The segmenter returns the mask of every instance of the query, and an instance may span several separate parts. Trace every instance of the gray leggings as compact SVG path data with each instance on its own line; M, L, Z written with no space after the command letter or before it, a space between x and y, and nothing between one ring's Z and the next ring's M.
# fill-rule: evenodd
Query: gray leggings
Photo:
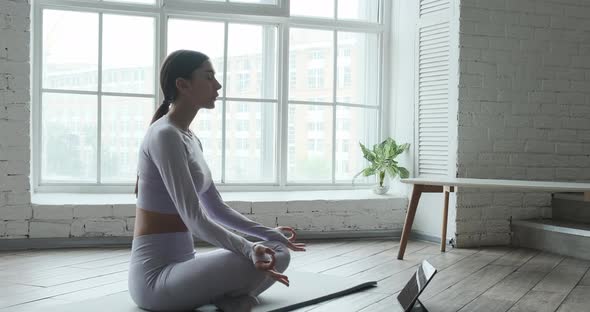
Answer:
M132 299L140 308L152 311L190 311L207 304L212 304L226 297L230 297L248 295L257 296L276 282L264 272L255 269L253 263L242 256L224 249L218 249L210 252L198 253L194 250L193 238L191 232L174 232L169 233L141 235L133 239L128 281L129 292ZM260 243L271 248L275 251L276 262L275 269L280 272L285 272L291 259L288 248L280 242L267 241Z

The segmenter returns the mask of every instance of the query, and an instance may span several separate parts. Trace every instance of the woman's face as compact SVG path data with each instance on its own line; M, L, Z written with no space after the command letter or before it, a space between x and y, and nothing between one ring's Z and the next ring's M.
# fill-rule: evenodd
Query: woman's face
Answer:
M218 90L222 87L215 77L215 72L211 63L208 59L198 68L193 71L191 80L185 80L186 83L181 84L182 88L181 92L189 101L193 105L199 108L211 109L215 107L214 102L219 95Z

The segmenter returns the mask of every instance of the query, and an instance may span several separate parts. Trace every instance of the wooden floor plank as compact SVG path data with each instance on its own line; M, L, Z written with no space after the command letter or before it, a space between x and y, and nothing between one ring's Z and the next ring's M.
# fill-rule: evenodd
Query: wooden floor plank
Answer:
M13 271L14 269L29 268L29 267L38 269L44 266L48 266L53 267L58 266L71 265L88 261L94 259L101 259L110 257L129 252L128 250L115 249L105 248L104 250L93 248L75 248L71 250L67 249L48 250L43 252L39 251L34 255L13 260L0 262L0 275L6 270Z
M14 295L31 291L33 291L43 288L39 286L22 285L18 284L10 283L11 284L7 285L0 286L0 292L1 296L6 297L14 296Z
M326 274L340 276L344 276L344 277L353 275L359 272L366 271L384 263L391 261L391 256L386 254L379 254L370 256L366 258L361 258L346 264L328 269L320 272Z
M91 299L105 296L128 290L128 283L127 279L120 281L99 286L71 293L59 295L52 298L57 299L73 302Z
M536 250L523 248L517 248L519 249L514 249L507 253L507 254L492 262L493 265L502 265L520 267L531 259L539 254L540 252Z
M402 312L404 311L399 304L397 300L397 294L393 294L375 303L368 306L359 312Z
M361 291L356 293L339 298L331 300L308 311L315 312L322 312L345 311L358 311L374 303L383 299L389 295L384 294L374 293L365 291Z
M590 309L590 286L576 286L570 293L556 312L573 312L586 311Z
M384 250L382 252L366 258L322 272L323 273L341 276L350 276L354 275L367 277L371 276L372 279L383 279L387 277L387 273L391 274L396 273L390 269L394 267L394 263L398 263L401 261L396 258L398 249L398 245L392 248ZM408 250L410 251L406 253L406 259L403 259L407 262L403 267L411 266L414 263L418 264L418 259L422 260L423 259L441 254L439 245L429 245L425 248L419 249L417 248Z
M533 311L544 312L555 311L561 304L573 288L577 285L588 269L587 263L582 262L572 259L565 259L539 282L536 286L521 298L509 311Z
M50 287L44 287L10 296L0 295L2 300L0 300L0 308L7 307L14 305L21 304L29 302L53 297L65 294L72 293L95 287L120 281L127 280L127 271L118 273L85 279Z
M458 311L463 312L471 311L476 312L480 311L499 312L504 312L509 310L514 304L537 284L548 273L536 271L526 272L515 271L506 278L481 295Z
M358 249L344 254L349 257L364 258L368 257L373 255L380 254L386 251L391 251L395 249L397 252L397 248L400 244L396 242L387 241L383 242L379 241L375 244L370 245L365 248Z
M434 296L430 298L421 300L427 308L431 306L436 307L436 311L445 312L453 312L457 311L503 279L515 270L516 267L501 265L494 265L490 264L478 271Z
M486 252L480 251L459 261L436 275L430 284L428 288L426 288L420 298L424 301L434 296L471 275L507 253L509 250L506 249L499 252L497 250L493 250Z
M128 263L130 258L130 251L119 255L103 259L96 259L81 263L69 265L67 267L87 269L91 269L100 268L116 265L123 263Z
M70 303L69 301L61 300L51 298L43 299L27 303L12 307L8 308L0 309L1 312L27 312L44 309L49 310L60 311L58 310L54 310L56 307L62 304L66 304Z
M588 271L584 276L579 283L580 286L590 286L590 271Z
M328 259L336 257L341 256L349 252L362 248L366 248L370 245L374 244L374 241L368 244L364 244L361 242L357 242L353 241L342 245L336 246L327 250L323 250L316 253L313 253L302 255L294 265L299 267L303 267L307 265L324 261Z
M306 244L306 252L291 252L291 258L294 259L301 257L309 256L323 251L350 243L353 240L340 240L332 241L314 240L309 241L304 241Z
M88 269L84 269L68 267L60 267L49 270L38 271L29 269L25 270L22 270L20 275L18 274L11 275L10 277L4 277L4 280L19 284L45 287L54 285L54 278L61 278L68 275L73 276L71 275L83 274L89 271Z
M519 267L518 271L527 272L537 271L540 272L549 272L553 270L561 261L563 261L564 257L560 255L545 252L541 252L520 267Z
M404 270L416 265L416 264L429 255L437 255L441 253L431 244L425 245L407 244L411 247L406 250L406 255L404 260L397 260L395 251L390 260L366 270L350 275L351 276L380 281L396 273ZM423 252L418 255L417 251ZM423 253L427 251L430 253Z
M343 250L339 250L337 256L324 255L321 257L311 257L315 261L310 261L310 258L306 258L302 261L295 263L293 268L296 270L300 270L304 271L317 273L326 271L363 259L365 253L370 252L374 252L374 244L373 244L361 247L354 246L352 252L346 252ZM420 242L414 242L408 248L410 252L430 246L432 244ZM388 256L392 258L396 251L392 250L379 252L379 256L375 256L381 261L385 261Z
M316 263L309 263L305 265L297 265L292 268L295 270L308 272L319 273L325 271L344 265L357 261L359 259L340 255L341 256L332 257L328 259L323 260Z
M538 284L532 289L539 291L548 291L561 292L565 289L572 289L582 278L588 269L589 265L587 262L569 258L566 258L549 274Z
M116 257L121 254L129 254L129 250L124 250L122 251L114 251L100 252L94 251L90 252L88 251L72 253L66 253L63 255L56 255L46 258L38 258L34 261L24 261L20 263L12 265L9 270L7 269L0 271L0 280L20 278L23 272L28 272L28 275L31 276L44 273L55 269L59 269L67 266L80 264L92 261Z
M123 263L115 265L93 269L85 269L69 268L62 274L55 275L48 277L37 278L23 282L23 284L46 287L54 286L67 283L108 275L115 273L120 273L128 271L129 263Z
M370 291L377 291L392 294L399 292L404 287L407 282L416 271L419 264L425 259L437 269L439 273L448 267L470 255L463 253L463 254L451 252L447 252L445 253L441 253L437 255L430 255L430 257L424 258L416 254L417 257L413 261L411 256L406 257L405 262L413 263L413 265L405 267L407 268L378 281L377 288Z

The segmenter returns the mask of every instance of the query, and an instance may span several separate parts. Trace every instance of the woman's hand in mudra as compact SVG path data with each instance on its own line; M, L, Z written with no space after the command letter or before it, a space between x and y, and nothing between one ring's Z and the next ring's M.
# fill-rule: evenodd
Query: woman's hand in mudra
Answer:
M277 226L279 227L275 228L281 232L285 231L286 232L290 232L291 234L292 235L288 237L289 242L287 246L290 249L294 251L305 251L305 243L295 243L296 238L296 234L295 230L291 227L285 226Z
M289 287L289 280L287 276L275 270L275 252L273 249L260 244L255 244L253 248L254 250L254 264L256 269L258 270L267 272L273 279Z

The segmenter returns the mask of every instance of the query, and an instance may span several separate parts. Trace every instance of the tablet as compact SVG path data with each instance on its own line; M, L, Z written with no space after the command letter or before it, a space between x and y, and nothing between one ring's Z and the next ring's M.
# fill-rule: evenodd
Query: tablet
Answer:
M420 302L422 312L423 311L427 311L418 299L419 296L428 284L433 277L437 271L430 263L425 260L423 260L422 264L418 268L416 272L415 272L405 286L398 295L397 299L400 304L405 312L411 311L417 301Z

